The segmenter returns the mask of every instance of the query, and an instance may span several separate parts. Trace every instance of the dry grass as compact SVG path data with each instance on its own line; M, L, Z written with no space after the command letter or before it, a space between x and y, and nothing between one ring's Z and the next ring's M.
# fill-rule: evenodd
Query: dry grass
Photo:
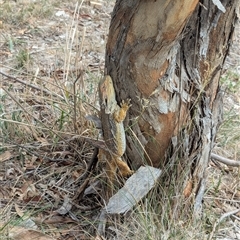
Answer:
M104 66L104 52L106 36L110 17L108 13L112 7L107 3L101 3L90 7L88 2L76 4L76 1L43 0L37 1L0 1L0 27L2 31L0 38L0 71L6 75L0 75L0 182L2 187L0 193L0 239L30 239L36 237L50 239L93 239L98 225L98 215L103 203L99 194L90 194L82 198L76 198L79 189L84 183L86 168L92 156L93 147L76 136L96 136L98 131L84 118L88 114L97 114L98 102L96 87ZM224 212L230 211L232 206L239 207L239 171L216 163L209 167L208 188L205 199L206 212L201 222L196 223L189 218L186 209L178 204L179 197L175 192L177 185L171 186L167 189L162 189L161 185L157 186L148 195L134 210L123 217L109 219L107 235L109 239L207 239L213 231L213 226ZM225 119L218 136L216 151L224 156L239 159L239 90L239 76L232 71L222 80L229 90L226 95ZM233 228L239 227L239 222L225 221L218 225L215 234L229 236L234 233ZM96 168L88 184L91 185L101 178L101 173ZM173 203L178 210L182 208L177 219L172 207ZM222 230L227 225L231 230ZM29 227L36 231L28 231Z
M68 237L72 239L87 239L95 232L98 210L101 206L98 196L84 198L80 203L71 199L77 196L79 187L84 183L86 167L91 158L93 147L75 136L91 136L95 134L94 130L85 119L85 115L90 113L97 114L96 110L97 104L96 88L103 64L99 57L98 44L96 44L96 52L92 52L93 41L90 34L96 27L93 20L95 17L87 5L83 6L74 1L61 4L57 1L42 1L34 2L19 1L18 3L7 1L0 6L1 21L4 32L1 36L1 52L2 59L0 69L2 73L0 85L0 128L1 134L0 157L0 180L3 187L0 194L1 198L0 231L1 238L12 239L29 239L37 236L46 238L52 236L56 239L62 239ZM96 38L101 38L101 34L106 32L104 26L99 34ZM28 226L38 230L33 232L27 230ZM91 24L89 29L84 25ZM99 176L97 171L94 176Z
M208 223L210 227L210 232L220 239L228 238L231 239L238 239L240 235L238 234L240 229L239 222L239 214L224 218L221 223L217 224L219 219L227 213L240 208L240 174L239 169L216 162L214 162L208 170L208 189L205 196L206 210L206 214L208 218ZM240 119L239 115L240 105L239 96L240 92L239 79L240 76L236 68L231 68L222 78L222 84L225 90L224 105L224 114L223 112L224 119L222 124L221 124L217 138L217 143L214 149L218 154L237 161L240 161L240 153L239 149L240 145ZM214 226L216 226L215 232L213 231ZM238 65L240 64L239 60Z

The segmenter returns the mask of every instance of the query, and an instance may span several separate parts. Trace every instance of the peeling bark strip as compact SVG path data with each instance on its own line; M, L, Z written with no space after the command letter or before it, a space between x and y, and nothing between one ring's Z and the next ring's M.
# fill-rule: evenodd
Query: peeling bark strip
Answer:
M199 211L205 186L205 172L221 115L221 94L219 94L219 80L223 64L228 50L236 16L235 10L239 0L221 0L221 5L218 1L200 0L179 0L173 1L167 0L117 0L112 17L106 54L106 73L112 77L116 90L117 100L131 98L132 106L130 112L128 125L133 131L138 140L128 132L128 146L127 153L133 165L138 166L144 162L144 157L154 166L163 166L167 161L176 164L181 164L181 169L193 182L193 192L196 196L195 210ZM168 160L165 156L171 143L174 151L168 154ZM145 147L146 153L141 150L141 145Z
M144 166L146 167L141 166L136 173L131 176L126 182L122 188L114 195L110 198L108 203L106 207L105 208L107 212L107 213L114 214L126 213L142 200L143 197L146 196L149 191L153 188L161 174L161 170L148 166Z

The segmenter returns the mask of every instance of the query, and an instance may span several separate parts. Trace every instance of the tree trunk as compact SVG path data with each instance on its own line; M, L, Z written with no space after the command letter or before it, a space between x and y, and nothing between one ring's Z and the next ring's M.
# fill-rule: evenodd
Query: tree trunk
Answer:
M131 165L135 168L142 164L147 163L157 167L175 166L177 170L173 173L174 167L168 169L168 174L175 174L174 181L184 178L182 185L178 190L184 197L193 196L195 213L199 212L201 208L202 198L205 187L205 174L220 119L222 101L219 86L219 80L226 55L227 55L236 17L235 11L239 0L214 0L178 0L174 1L158 0L117 0L112 16L106 52L106 74L110 75L114 82L118 102L123 99L130 98L132 104L126 125L128 147L127 154Z

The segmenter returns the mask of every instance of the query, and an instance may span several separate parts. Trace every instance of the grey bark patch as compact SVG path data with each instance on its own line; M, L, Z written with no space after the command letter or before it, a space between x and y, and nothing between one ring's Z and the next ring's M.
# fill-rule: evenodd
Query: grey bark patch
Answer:
M138 171L131 176L126 182L124 186L114 195L111 197L106 207L106 212L110 214L117 214L124 213L128 211L142 199L154 186L161 173L160 169L149 166L141 166Z
M222 3L218 0L212 0L213 4L217 6L217 8L223 12L224 14L226 11L226 10Z

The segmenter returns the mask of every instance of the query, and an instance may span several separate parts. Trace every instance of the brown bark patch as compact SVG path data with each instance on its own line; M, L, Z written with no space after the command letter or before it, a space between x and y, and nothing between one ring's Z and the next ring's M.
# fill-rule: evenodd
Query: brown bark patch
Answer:
M148 138L148 142L146 146L146 151L151 158L151 162L150 164L155 167L159 167L161 165L164 158L164 155L169 145L172 135L173 137L175 126L176 128L176 113L172 113L164 114L160 114L158 117L159 122L161 126L161 131L158 133L154 133L154 132L149 123L145 123L145 125L141 126L141 130L147 134L146 138ZM152 136L149 136L149 132L150 134Z
M169 63L167 60L166 60L159 69L151 69L147 68L146 71L139 70L144 73L146 74L138 75L136 79L136 83L139 90L144 96L145 97L149 97L153 92L159 85L159 81L165 73L168 67Z
M189 1L185 0L186 1L172 1L170 4L168 1L168 7L167 5L166 10L167 12L169 8L170 9L166 19L165 22L165 28L167 31L163 33L163 37L164 41L169 40L169 41L173 41L178 34L183 28L187 19L187 18L194 10L198 2L198 0Z

